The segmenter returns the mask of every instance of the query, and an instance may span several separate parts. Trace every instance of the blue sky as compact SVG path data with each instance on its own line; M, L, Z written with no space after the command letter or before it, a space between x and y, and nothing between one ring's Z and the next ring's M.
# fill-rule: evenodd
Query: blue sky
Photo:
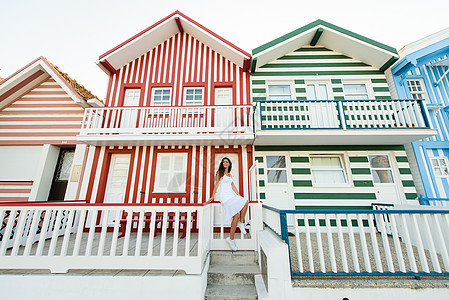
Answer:
M3 0L0 6L0 77L7 77L39 56L44 56L101 98L105 98L107 86L107 75L95 65L99 55L103 53L176 10L180 11L248 52L254 48L317 19L322 19L398 49L405 45L449 26L447 15L449 8L449 0L384 0L370 1L352 0L290 1L278 0L274 1L254 0L203 1L193 0L176 1L110 0L106 1L94 0L79 0L75 1L57 0L31 0L9 1Z

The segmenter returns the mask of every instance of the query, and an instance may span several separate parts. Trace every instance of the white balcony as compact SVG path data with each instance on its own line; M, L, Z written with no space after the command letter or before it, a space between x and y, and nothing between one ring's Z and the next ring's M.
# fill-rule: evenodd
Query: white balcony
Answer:
M366 145L370 144L383 145L401 145L434 135L436 131L430 127L424 103L420 100L394 100L390 99L380 100L314 100L262 101L257 103L255 118L256 145Z
M224 145L247 144L252 144L254 139L253 128L253 108L249 104L239 106L210 106L158 107L120 107L86 108L79 137L80 141L97 146L164 145L184 145L195 144L199 145L220 144Z

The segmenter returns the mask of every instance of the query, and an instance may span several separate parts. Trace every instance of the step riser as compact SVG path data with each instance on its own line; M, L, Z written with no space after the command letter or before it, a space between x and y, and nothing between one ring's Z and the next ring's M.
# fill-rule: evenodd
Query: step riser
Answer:
M255 274L247 273L233 273L229 274L219 273L209 273L208 276L208 284L223 285L245 285L254 284L254 278Z
M236 255L234 255L231 253L227 254L212 254L210 264L213 265L244 265L257 263L258 261L256 254Z
M245 297L233 296L205 296L204 300L256 300L259 298L256 296L249 296Z

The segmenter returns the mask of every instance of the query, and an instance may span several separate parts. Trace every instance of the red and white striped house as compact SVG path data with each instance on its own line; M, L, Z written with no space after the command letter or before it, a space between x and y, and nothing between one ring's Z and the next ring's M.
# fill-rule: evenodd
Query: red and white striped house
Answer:
M79 140L90 145L87 161L89 177L85 178L80 198L92 203L202 203L208 200L213 187L214 175L221 157L227 156L232 160L234 169L232 173L239 183L238 189L248 198L249 194L248 170L252 164L252 145L253 140L252 111L250 99L249 54L180 12L176 11L100 56L98 64L109 76L109 81L105 107L86 108Z
M83 168L86 146L77 140L85 108L101 104L97 98L82 86L43 57L39 57L9 77L0 82L0 202L20 202L24 201L77 199L81 188L79 183L83 176Z

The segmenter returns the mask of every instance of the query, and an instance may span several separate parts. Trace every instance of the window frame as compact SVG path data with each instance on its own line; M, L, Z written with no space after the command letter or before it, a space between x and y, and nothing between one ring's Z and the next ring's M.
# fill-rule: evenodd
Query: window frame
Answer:
M332 85L330 81L322 80L311 80L309 81L305 81L305 84L304 84L306 92L305 92L307 100L310 101L321 101L334 100L334 97L332 89ZM326 88L328 99L308 99L307 94L307 89L308 85L314 85L315 87L315 94L316 92L316 88L318 85L322 85L323 83L326 87Z
M182 194L187 193L187 175L188 155L190 155L186 152L170 153L172 152L163 152L161 153L157 153L156 160L156 164L154 176L155 176L154 184L153 189L153 193L159 193ZM183 156L183 161L184 167L183 165L184 175L185 175L183 184L179 190L175 191L169 191L169 185L170 179L175 176L174 163L176 157L180 157ZM163 157L169 157L168 181L164 189L159 187L160 181L161 175L160 177L161 171L161 162Z
M375 185L380 184L390 184L395 185L396 181L393 163L392 156L388 154L384 153L377 153L373 154L367 154L369 166L373 181L374 186ZM384 170L390 171L391 176L393 181L391 182L375 182L375 178L374 173L376 171L381 171ZM371 157L373 156L386 156L388 160L389 166L390 167L373 167L371 164Z
M272 81L266 83L266 99L270 101L288 101L295 100L296 98L296 93L295 89L294 82L288 81ZM272 86L277 86L275 85L282 86L289 86L290 90L290 99L286 99L282 100L278 99L271 99L270 95L270 91L269 87ZM276 96L280 96L282 94L280 94Z
M341 86L342 84L343 94L345 100L359 100L363 101L364 100L375 99L375 96L373 87L370 81L358 81L352 80L350 81L342 81ZM357 85L364 85L366 89L366 91L367 99L346 99L346 96L350 96L352 94L348 94L345 90L345 85Z
M288 175L288 166L287 159L288 159L287 155L283 154L267 154L266 156L265 154L266 168L265 166L266 174L266 183L269 184L288 184L289 180ZM284 157L285 167L283 168L270 168L268 165L268 157L270 157L271 156L282 156ZM269 179L269 174L268 176L269 171L285 171L285 182L270 182Z
M436 156L429 158L431 159L432 169L435 176L435 177L440 178L449 178L449 161L447 157L443 156ZM443 159L446 164L445 168L446 167L448 175L444 175L443 171L442 174L443 175L439 175L435 172L435 168L439 168L441 172L443 170L440 169L442 169L440 164L437 166L434 165L434 161L439 161Z
M218 95L217 95L219 90L229 90L230 92L230 96L231 104L229 105L233 105L234 101L233 92L233 87L225 86L215 86L214 89L214 104L215 106L219 106L221 105L217 105L216 101L218 97Z
M348 163L346 159L346 155L344 154L332 153L321 153L319 154L311 154L309 155L310 167L312 186L315 187L350 187L351 185L351 178L348 172ZM319 183L314 180L313 170L314 171L312 160L315 157L324 158L335 157L339 158L341 166L341 169L329 169L329 171L337 171L342 170L345 181L344 183ZM322 171L324 169L318 169ZM317 171L316 168L315 171Z
M204 106L205 98L204 87L198 86L189 86L183 88L183 106ZM200 89L202 98L201 100L201 104L189 104L188 101L200 101L198 100L187 100L187 90L191 90L189 89L195 90ZM195 91L193 95L195 96Z
M410 99L416 100L421 99L425 101L425 102L429 102L429 97L428 95L426 86L423 78L419 77L407 77L405 78L406 86L406 92ZM413 92L410 90L409 81L418 81L420 84L422 88L422 92L419 94L423 94L424 97L422 98L415 98L414 99L413 94L418 94L415 92Z
M150 106L158 107L171 106L172 98L172 88L170 87L152 87L151 91L151 95ZM170 92L168 103L167 105L155 105L154 100L155 102L154 97L156 96L154 92L158 90L162 90L160 91L169 90ZM161 100L156 100L161 102L163 101ZM163 92L162 95L160 96L163 96Z

